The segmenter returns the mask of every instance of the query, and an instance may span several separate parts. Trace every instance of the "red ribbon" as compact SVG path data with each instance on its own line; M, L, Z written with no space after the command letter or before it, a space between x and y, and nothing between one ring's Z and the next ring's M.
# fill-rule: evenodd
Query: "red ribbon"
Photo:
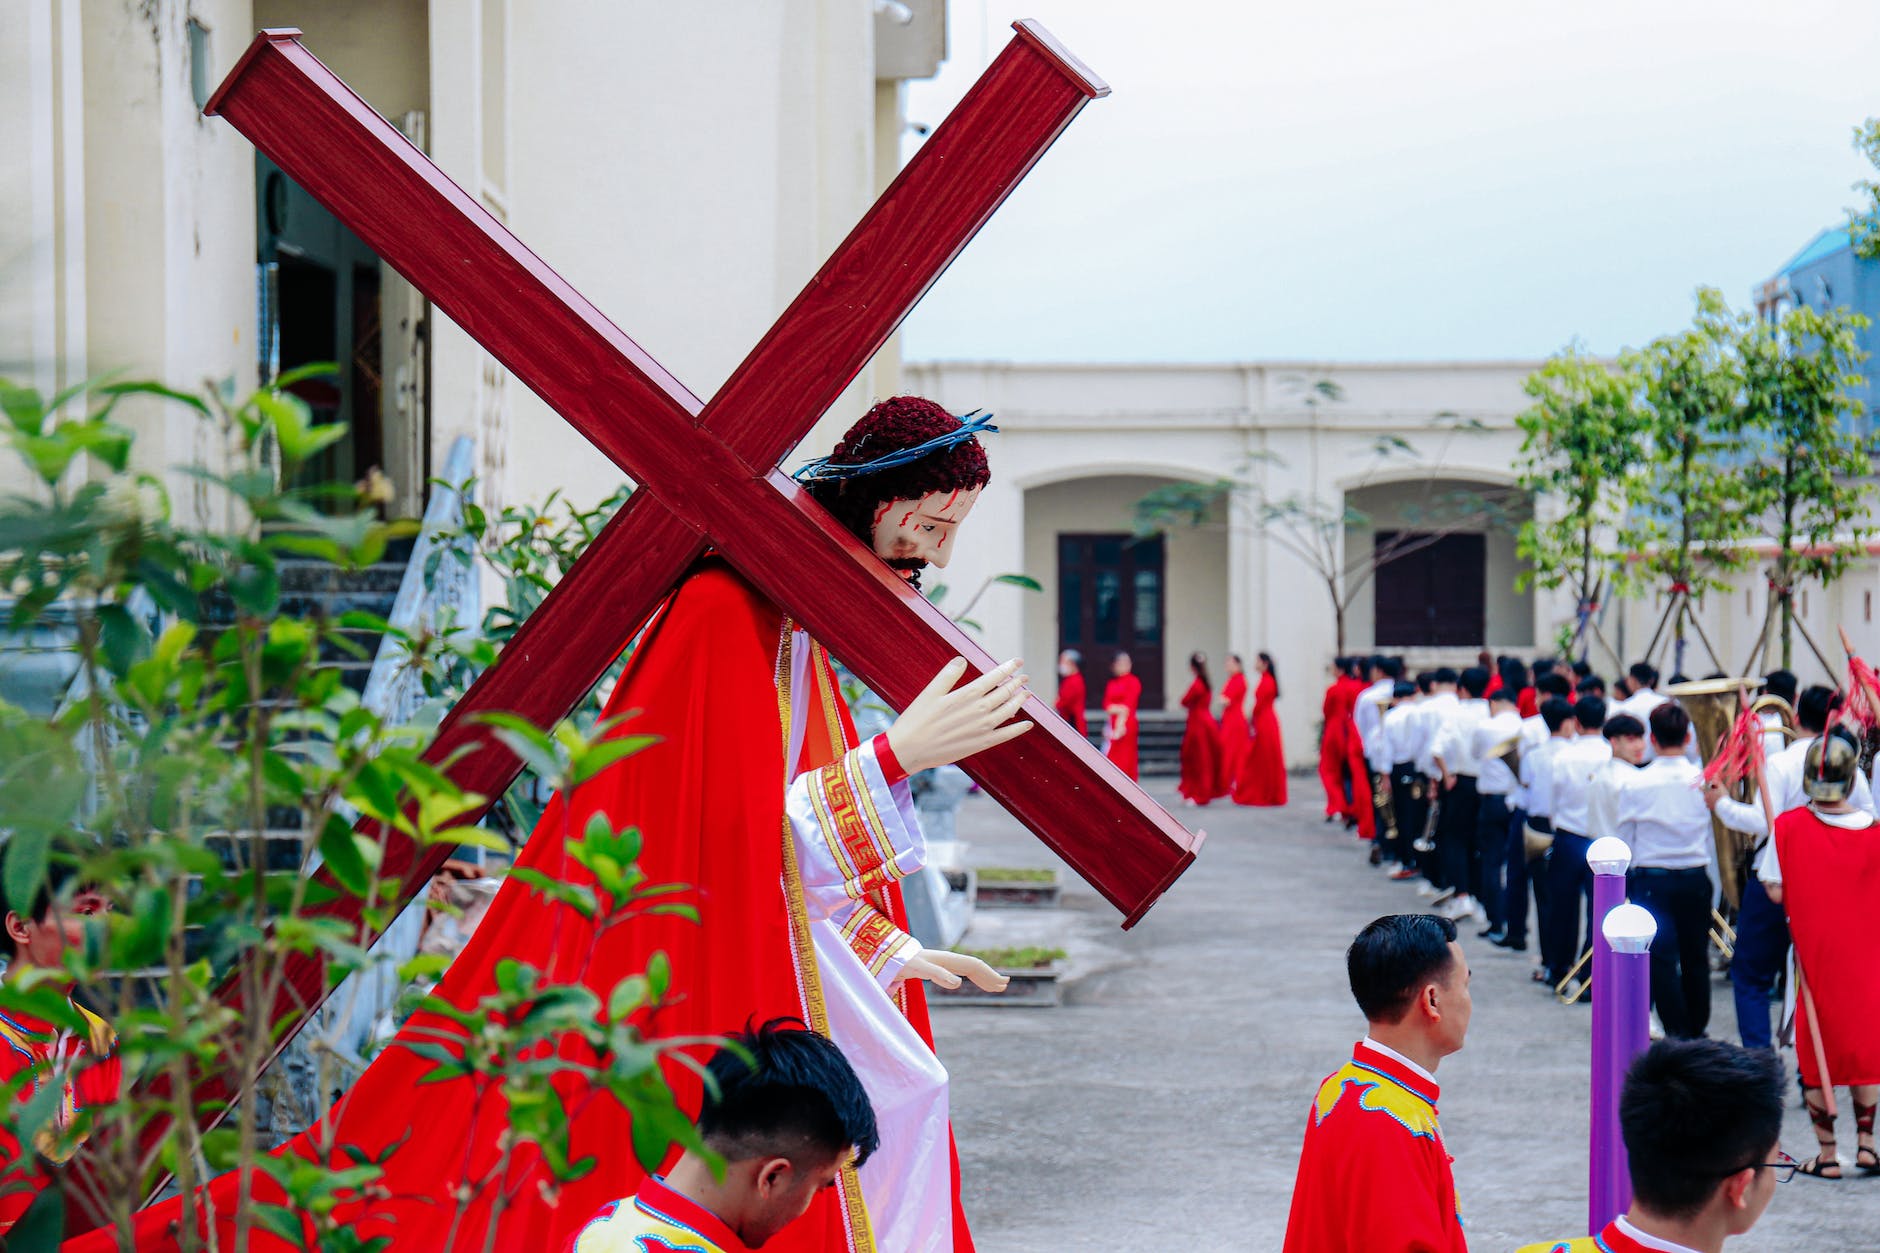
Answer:
M1764 759L1763 738L1766 731L1758 714L1750 708L1744 708L1710 762L1704 768L1703 775L1706 781L1720 780L1729 787L1747 777L1760 777Z
M1687 595L1691 594L1691 587L1688 583L1680 581L1672 583L1669 590L1672 595L1676 595L1680 594Z

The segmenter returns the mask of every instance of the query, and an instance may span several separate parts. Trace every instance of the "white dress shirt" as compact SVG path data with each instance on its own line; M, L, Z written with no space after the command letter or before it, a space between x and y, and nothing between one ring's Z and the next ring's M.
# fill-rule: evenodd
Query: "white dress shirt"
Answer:
M1374 683L1359 694L1354 710L1354 720L1358 729L1367 763L1374 772L1387 773L1392 763L1388 760L1380 761L1386 755L1381 734L1383 715L1392 698L1395 680L1385 678Z
M1565 742L1554 753L1551 766L1551 782L1554 828L1579 835L1589 835L1589 800L1592 781L1611 758L1610 744L1598 733L1579 736Z
M1551 736L1539 745L1523 754L1520 775L1521 786L1518 797L1521 806L1531 818L1539 817L1551 820L1554 810L1552 774L1553 759L1560 749L1572 741L1566 736Z
M1432 747L1432 756L1441 757L1446 773L1474 776L1479 774L1479 761L1471 750L1474 728L1488 718L1488 701L1479 698L1460 700L1443 714L1443 721Z
M1825 813L1815 809L1815 816L1825 824L1851 830L1864 830L1876 825L1874 814L1858 809L1846 813ZM1783 882L1781 869L1775 841L1771 839L1765 846L1756 863L1755 870L1758 878L1765 884L1779 885Z
M1414 759L1420 772L1429 777L1435 777L1437 773L1434 758L1436 742L1451 713L1459 707L1461 701L1453 691L1437 692L1418 702L1423 736L1420 753Z
M1422 1078L1434 1087L1438 1086L1435 1076L1428 1070L1399 1052L1378 1042L1367 1034L1362 1042L1363 1046L1375 1051L1405 1067L1412 1073Z
M1684 757L1662 757L1638 769L1612 787L1616 821L1612 831L1627 843L1632 852L1632 868L1691 869L1708 867L1711 858L1712 829L1703 796L1702 771Z
M1427 749L1430 737L1427 729L1428 719L1421 704L1414 701L1407 701L1395 705L1384 713L1381 737L1393 767L1398 763L1415 763Z
M1493 749L1511 736L1520 736L1521 720L1518 712L1511 709L1483 719L1472 728L1468 744L1469 753L1477 762L1478 792L1482 794L1508 796L1517 789L1518 781L1504 760L1491 754Z
M1773 812L1778 815L1808 803L1803 784L1806 751L1817 737L1811 736L1794 742L1766 759L1764 773ZM1768 820L1760 800L1746 803L1727 797L1719 799L1715 812L1725 827L1761 838L1770 834ZM1874 795L1867 778L1857 775L1851 799L1856 808L1876 814Z

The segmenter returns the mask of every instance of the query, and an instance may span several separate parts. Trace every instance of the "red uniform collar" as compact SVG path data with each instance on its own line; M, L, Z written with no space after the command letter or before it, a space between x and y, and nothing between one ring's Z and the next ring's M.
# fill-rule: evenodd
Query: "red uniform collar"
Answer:
M1359 1041L1354 1047L1353 1060L1356 1065L1379 1073L1419 1096L1434 1108L1440 1095L1440 1087L1419 1075L1393 1058Z
M660 1177L648 1176L636 1192L634 1203L642 1209L669 1223L690 1229L710 1243L718 1246L726 1253L751 1253L746 1245L718 1217L695 1202L668 1187Z

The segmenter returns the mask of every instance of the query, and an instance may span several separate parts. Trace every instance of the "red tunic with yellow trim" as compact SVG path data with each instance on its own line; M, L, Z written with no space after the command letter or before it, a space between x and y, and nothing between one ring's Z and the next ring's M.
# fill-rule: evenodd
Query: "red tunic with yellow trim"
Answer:
M118 1098L121 1084L121 1061L115 1054L116 1034L103 1019L73 1003L87 1030L81 1035L16 1011L0 1012L0 1084L17 1085L16 1101L27 1103L48 1083L59 1082L63 1091L50 1123L37 1131L31 1153L24 1152L11 1129L0 1124L0 1238L19 1220L48 1180L40 1162L62 1163L71 1157L88 1132L87 1113Z
M1515 1253L1659 1253L1663 1245L1647 1245L1634 1238L1621 1228L1621 1220L1614 1219L1599 1235L1532 1244L1520 1247Z
M658 1176L646 1178L635 1195L610 1203L566 1244L565 1253L750 1253L746 1245L715 1215L664 1184Z
M827 655L721 561L707 558L674 592L642 635L604 713L624 719L614 735L655 735L657 742L551 802L516 862L562 882L592 886L593 876L567 853L567 841L596 815L644 834L639 867L650 883L687 884L702 921L647 915L603 931L512 876L435 992L458 1006L473 1006L494 988L497 964L512 957L547 972L545 982L584 983L606 1004L612 989L663 951L672 969L667 1003L644 1023L651 1036L719 1035L776 1017L799 1017L840 1044L869 1091L882 1132L882 1147L766 1246L766 1253L971 1253L947 1114L946 1074L934 1056L925 998L917 981L888 990L919 944L908 935L898 880L921 863L920 835L905 781L875 743L859 746ZM504 1157L508 1113L500 1090L467 1077L426 1083L435 1064L402 1044L462 1034L448 1018L417 1013L327 1116L329 1120L281 1149L313 1158L329 1142L386 1155L385 1192L342 1205L337 1218L363 1240L387 1235L397 1248L482 1250L493 1229L497 1249L559 1249L599 1208L640 1183L627 1110L570 1072L556 1079L569 1115L571 1159L596 1162L583 1177L554 1186L540 1152L526 1144ZM139 1214L139 1251L176 1248L174 1199ZM700 1080L675 1061L665 1074L685 1110L698 1109ZM73 1253L116 1249L108 1231L67 1245ZM233 1175L214 1181L218 1213L232 1213ZM279 1202L279 1188L258 1176L255 1198ZM590 1066L597 1059L570 1040L562 1054ZM257 1233L251 1250L299 1248Z
M1285 1253L1466 1253L1466 1243L1458 1211L1450 1159L1436 1118L1439 1088L1398 1062L1360 1042L1351 1061L1323 1081L1309 1115L1284 1246Z

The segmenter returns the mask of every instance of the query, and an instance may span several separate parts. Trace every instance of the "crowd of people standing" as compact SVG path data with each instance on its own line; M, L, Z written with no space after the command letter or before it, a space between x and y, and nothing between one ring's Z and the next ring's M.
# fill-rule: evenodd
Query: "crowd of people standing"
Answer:
M1626 897L1650 911L1658 927L1649 958L1655 1031L1672 1038L1703 1038L1710 1022L1713 963L1730 971L1743 1046L1772 1048L1771 1009L1793 936L1804 977L1796 1031L1805 1095L1821 1144L1802 1172L1830 1180L1842 1176L1827 1088L1849 1086L1857 1140L1854 1167L1880 1175L1873 1130L1880 1085L1880 964L1869 942L1849 943L1857 922L1880 896L1880 830L1875 830L1874 782L1858 766L1860 726L1880 719L1880 698L1867 709L1847 709L1840 692L1822 685L1798 691L1794 676L1778 670L1763 683L1794 712L1789 726L1765 714L1763 785L1768 798L1736 799L1728 778L1707 777L1688 710L1659 689L1659 673L1648 663L1635 664L1609 688L1587 665L1484 657L1481 665L1408 674L1400 657L1338 658L1325 697L1319 762L1327 822L1341 822L1369 847L1369 862L1419 896L1422 907L1502 948L1537 954L1530 978L1563 1003L1583 1002L1590 971L1594 840L1615 835L1630 850ZM1712 812L1723 825L1744 834L1755 849L1730 945ZM1809 888L1796 890L1793 859L1806 861ZM1816 1035L1835 1037L1834 1047L1815 1049Z

